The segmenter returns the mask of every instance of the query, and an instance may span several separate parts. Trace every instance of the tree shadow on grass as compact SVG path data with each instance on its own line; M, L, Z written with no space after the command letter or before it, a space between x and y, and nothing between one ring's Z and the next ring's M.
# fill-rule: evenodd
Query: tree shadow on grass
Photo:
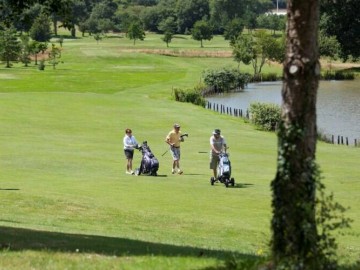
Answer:
M110 237L96 235L74 234L34 230L30 229L19 228L0 226L0 248L15 251L29 250L40 251L44 250L57 252L82 253L93 253L111 256L140 256L155 255L173 257L211 257L219 259L226 259L234 256L248 258L256 258L256 256L221 250L211 250L187 246L179 246L168 244L156 243L124 238Z

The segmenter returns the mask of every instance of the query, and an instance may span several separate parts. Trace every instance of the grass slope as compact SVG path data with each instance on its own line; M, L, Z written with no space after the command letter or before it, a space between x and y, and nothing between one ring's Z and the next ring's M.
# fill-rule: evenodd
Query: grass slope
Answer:
M258 131L239 119L223 115L189 104L178 103L170 100L172 87L191 87L200 81L202 71L207 68L236 66L231 58L197 57L172 57L150 53L152 48L165 48L157 35L149 35L144 42L137 42L136 46L124 38L107 38L98 44L90 38L65 40L62 59L64 63L57 66L55 70L48 66L41 72L34 67L24 68L18 64L12 69L0 68L0 193L1 197L0 238L0 269L203 269L223 264L224 259L234 256L245 259L267 254L267 244L270 238L271 200L270 183L276 172L276 134ZM360 186L359 149L318 143L317 155L328 190L334 192L336 200L350 208L346 214L353 219L352 229L338 238L342 262L355 262L360 256L359 190ZM138 141L147 140L160 163L159 177L125 175L125 161L122 148L122 139L126 127L132 128ZM211 187L209 181L208 154L201 153L209 150L208 140L214 128L221 128L228 142L236 187L226 189L221 183ZM185 173L181 176L170 174L171 160L169 153L162 155L167 149L164 139L174 122L180 122L183 131L190 135L182 146L182 166ZM226 51L230 49L218 36L213 42L206 42L203 50L197 43L184 37L174 40L169 50L182 50L200 54L204 51ZM140 153L135 153L134 166L140 164Z

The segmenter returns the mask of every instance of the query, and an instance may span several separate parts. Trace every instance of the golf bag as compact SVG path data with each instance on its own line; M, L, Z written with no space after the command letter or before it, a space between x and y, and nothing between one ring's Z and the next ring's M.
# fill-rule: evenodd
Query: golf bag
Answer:
M158 160L151 151L150 147L147 145L147 141L144 141L141 146L140 145L138 149L142 152L142 160L141 158L140 168L135 169L135 174L138 175L142 174L154 176L157 176L157 172L159 168L159 164Z
M225 152L221 152L219 155L219 162L217 170L217 178L211 177L210 181L211 185L215 185L213 184L218 181L225 184L226 187L228 187L230 183L233 187L235 184L235 180L231 176L231 161L230 163L229 155Z
M218 167L217 176L221 183L223 179L224 181L226 178L230 178L231 174L231 163L229 159L229 157L227 153L220 153L219 156L219 163Z

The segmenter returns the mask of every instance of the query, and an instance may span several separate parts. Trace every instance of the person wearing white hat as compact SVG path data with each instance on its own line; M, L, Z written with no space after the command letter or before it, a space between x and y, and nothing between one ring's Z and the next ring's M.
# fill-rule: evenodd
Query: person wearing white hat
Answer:
M221 130L219 129L215 129L212 134L210 138L211 153L210 156L210 169L212 169L214 178L218 177L217 176L217 168L220 160L219 157L219 153L225 150L226 148L226 142L225 138L221 135Z
M169 145L173 160L172 169L172 174L176 173L181 174L184 172L180 169L180 143L184 141L183 137L181 136L180 125L178 124L174 124L173 128L174 129L170 131L166 137L165 142Z

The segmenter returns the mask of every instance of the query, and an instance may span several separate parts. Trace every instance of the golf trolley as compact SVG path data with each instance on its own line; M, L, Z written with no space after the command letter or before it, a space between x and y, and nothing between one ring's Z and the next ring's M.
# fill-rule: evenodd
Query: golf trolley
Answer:
M235 180L231 175L231 164L228 153L224 152L220 152L222 153L219 153L219 162L217 170L217 177L211 177L210 180L211 185L212 185L216 182L224 183L227 188L229 185L234 186L235 184Z
M142 157L140 165L140 168L136 168L135 171L135 175L139 175L142 174L152 176L157 176L157 172L159 168L159 164L158 160L151 151L150 147L148 146L147 141L144 141L137 149L142 152Z

